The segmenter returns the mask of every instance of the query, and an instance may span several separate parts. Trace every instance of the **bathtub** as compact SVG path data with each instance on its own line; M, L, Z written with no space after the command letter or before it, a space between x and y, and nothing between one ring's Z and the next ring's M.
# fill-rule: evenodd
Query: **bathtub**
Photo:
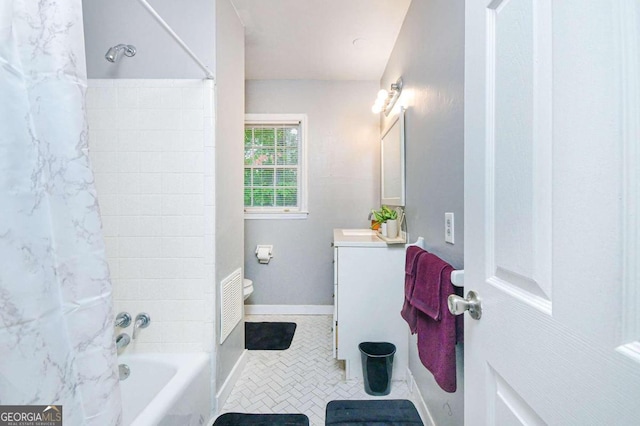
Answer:
M205 425L210 417L210 378L209 355L204 353L176 354L152 353L154 354L141 354L125 355L118 357L119 364L127 364L130 368L130 376L120 382L123 410L123 425L128 426L194 426Z

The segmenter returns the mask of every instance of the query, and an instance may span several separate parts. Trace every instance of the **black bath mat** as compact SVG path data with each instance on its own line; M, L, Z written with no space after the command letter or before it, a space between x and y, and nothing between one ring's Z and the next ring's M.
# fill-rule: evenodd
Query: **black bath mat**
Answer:
M328 403L326 409L326 417L325 426L395 426L424 425L413 403L407 400L335 400Z
M291 344L296 328L296 323L286 322L245 322L245 347L249 350L284 350L289 348Z
M213 426L270 426L309 426L309 420L307 416L303 414L255 414L233 413L226 413L217 418L214 423Z

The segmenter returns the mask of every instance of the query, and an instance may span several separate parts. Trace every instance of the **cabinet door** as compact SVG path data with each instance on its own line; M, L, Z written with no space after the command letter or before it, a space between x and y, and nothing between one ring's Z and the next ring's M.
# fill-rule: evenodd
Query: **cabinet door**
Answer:
M360 357L358 343L366 341L384 341L394 343L398 349L406 347L407 336L403 331L406 327L399 313L403 303L403 279L404 249L400 247L340 247L337 258L338 266L338 304L339 332L337 336L337 353L339 359L357 361ZM352 366L353 372L359 376L359 361Z

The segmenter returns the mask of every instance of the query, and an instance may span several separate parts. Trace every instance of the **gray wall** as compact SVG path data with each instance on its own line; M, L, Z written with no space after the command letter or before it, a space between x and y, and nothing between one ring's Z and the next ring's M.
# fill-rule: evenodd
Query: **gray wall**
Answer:
M204 74L192 60L136 0L83 0L84 29L86 50L87 71L90 78L203 78ZM164 19L212 71L214 67L214 40L215 36L214 15L214 0L191 0L184 2L169 0L154 0L149 2ZM119 44L135 44L138 53L132 58L126 57L114 64L105 60L104 56L109 47Z
M464 0L425 0L412 2L381 81L382 87L388 89L391 83L402 75L410 104L406 113L407 195L406 209L408 229L412 240L421 235L425 237L427 248L457 268L463 268L464 226L463 149L464 19ZM463 425L462 346L458 345L458 390L454 395L442 391L435 382L430 372L423 367L418 357L415 335L410 340L409 366L424 397L437 425ZM444 212L455 212L455 246L444 242Z
M246 113L305 113L308 117L308 159L309 217L302 220L245 220L245 276L254 280L254 293L248 300L248 304L273 305L333 305L333 255L331 245L333 228L363 228L368 226L367 217L370 209L379 205L379 124L376 115L371 113L371 106L379 89L377 82L356 81L248 80L246 84ZM267 266L259 264L255 255L256 244L272 244L274 257Z
M220 294L219 288L221 280L237 269L243 267L243 235L244 231L243 214L243 161L244 105L244 29L232 5L230 0L216 0L216 127L216 147L215 176L216 186L215 201L216 209L215 244L216 295ZM218 391L224 382L244 349L244 326L242 321L218 348L217 377ZM220 318L220 302L218 297L216 305L216 318Z

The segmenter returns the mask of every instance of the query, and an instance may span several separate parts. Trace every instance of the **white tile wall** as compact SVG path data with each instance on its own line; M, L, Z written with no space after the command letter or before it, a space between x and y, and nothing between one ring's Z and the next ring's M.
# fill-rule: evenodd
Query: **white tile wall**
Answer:
M116 312L123 310L135 315L143 311L150 314L152 322L125 351L130 352L170 352L211 351L214 343L215 286L214 281L215 238L214 179L213 85L211 81L193 80L95 80L89 80L87 107L90 135L90 153L97 186L108 258L114 290ZM133 333L130 326L125 332Z

